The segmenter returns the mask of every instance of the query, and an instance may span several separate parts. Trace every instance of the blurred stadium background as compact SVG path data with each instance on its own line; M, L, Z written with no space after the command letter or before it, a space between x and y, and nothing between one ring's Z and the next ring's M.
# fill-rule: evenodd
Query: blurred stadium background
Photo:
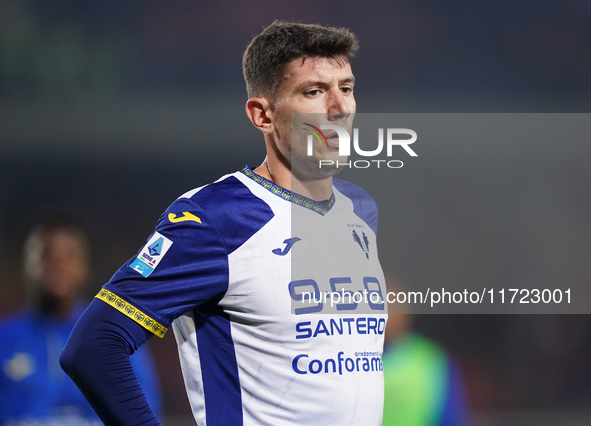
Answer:
M246 98L241 72L241 55L250 38L275 18L350 27L358 36L362 47L353 65L357 79L356 94L359 112L588 112L591 108L591 3L583 0L527 0L487 2L425 0L342 2L293 1L219 2L133 0L96 2L21 0L0 0L0 315L14 310L22 301L20 255L25 226L42 211L67 210L84 219L94 237L94 290L98 289L145 241L161 212L180 194L249 164L255 166L264 158L264 143L242 112ZM419 174L402 171L390 186L397 213L389 219L388 251L381 256L383 264L404 282L454 279L454 273L471 280L491 277L500 284L527 282L589 282L591 277L591 210L589 157L551 158L534 150L524 160L503 152L493 158L483 155L469 162L448 162L453 154ZM591 423L591 319L584 315L421 315L414 318L415 328L438 341L458 360L466 380L475 425L571 425ZM189 414L172 335L149 343L158 361L169 425L182 425ZM491 194L490 202L472 203L476 194ZM473 181L474 170L480 170L481 179ZM460 263L469 269L457 271Z

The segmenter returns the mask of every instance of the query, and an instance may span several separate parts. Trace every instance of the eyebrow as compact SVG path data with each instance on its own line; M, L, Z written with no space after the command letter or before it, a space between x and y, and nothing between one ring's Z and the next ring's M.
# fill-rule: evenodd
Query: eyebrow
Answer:
M297 86L295 90L299 92L300 91L304 91L312 87L325 87L329 85L324 81L319 80L315 80L313 81L307 81ZM354 84L355 82L355 76L351 76L338 81L340 86L342 84L347 84L349 83Z

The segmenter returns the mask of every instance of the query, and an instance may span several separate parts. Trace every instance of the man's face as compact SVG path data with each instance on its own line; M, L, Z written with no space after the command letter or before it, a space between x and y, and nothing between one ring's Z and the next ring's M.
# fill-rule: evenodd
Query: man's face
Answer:
M88 268L87 249L81 236L74 231L66 230L54 230L32 238L27 245L25 253L25 265L30 287L33 293L33 297L41 299L41 303L58 304L71 302L77 297L84 284L88 274Z
M343 163L347 161L347 157L339 156L339 144L336 132L332 130L324 130L328 143L320 144L314 137L313 156L307 154L307 137L310 133L305 131L305 123L311 124L318 128L323 124L338 125L350 131L356 104L353 93L354 79L350 64L343 58L335 59L320 57L313 57L304 59L300 58L291 61L285 68L278 98L273 104L273 110L277 147L284 159L290 163L292 172L301 180L313 180L325 178L333 175L341 169L336 170L336 162ZM319 160L333 160L334 167L319 167ZM291 116L295 113L308 114L300 116Z

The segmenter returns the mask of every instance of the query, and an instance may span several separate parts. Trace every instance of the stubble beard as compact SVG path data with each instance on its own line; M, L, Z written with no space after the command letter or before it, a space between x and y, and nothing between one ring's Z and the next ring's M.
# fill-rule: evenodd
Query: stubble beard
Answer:
M282 143L285 151L289 153L289 158L286 159L289 165L292 175L300 181L307 182L329 178L341 171L343 167L337 167L337 163L343 164L344 162L348 161L348 157L340 156L331 156L331 159L319 157L314 152L312 156L306 155L305 145L303 142L294 147L290 132L283 135L285 139L280 137L280 143ZM321 164L320 160L330 160L333 164ZM305 152L301 152L297 148L298 147Z
M334 176L344 168L337 168L337 161L333 160L333 164L324 164L320 165L320 161L325 160L314 156L310 156L302 155L292 150L291 153L291 170L293 175L300 181L311 181L325 179ZM347 161L347 157L339 157L338 162L342 164Z
M289 121L284 118L283 126L279 126L277 133L278 141L283 147L282 151L287 153L287 159L284 155L282 161L289 165L293 177L300 181L307 182L324 179L334 176L341 171L344 167L337 167L338 163L343 164L349 160L347 156L330 155L324 158L318 157L316 153L310 156L307 155L307 143L303 141L296 142L296 147L294 147L292 137L291 118ZM320 164L320 160L330 160L333 164ZM285 129L283 131L279 130L281 128Z

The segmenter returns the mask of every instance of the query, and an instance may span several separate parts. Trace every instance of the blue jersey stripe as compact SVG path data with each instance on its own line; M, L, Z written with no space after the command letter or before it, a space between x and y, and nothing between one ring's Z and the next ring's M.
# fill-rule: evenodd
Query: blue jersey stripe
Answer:
M228 425L243 426L241 391L235 349L231 334L230 320L220 307L215 306L207 309L194 310L194 319L200 360L206 410L206 421L208 425Z
M366 223L367 223L377 236L378 216L378 209L376 204L372 197L363 189L352 183L338 179L333 179L333 186L337 189L353 202L354 209L354 213Z
M248 188L233 175L223 180L209 185L192 196L191 200L204 209L220 234L228 255L244 244L249 238L257 232L275 216L267 203L254 195Z

